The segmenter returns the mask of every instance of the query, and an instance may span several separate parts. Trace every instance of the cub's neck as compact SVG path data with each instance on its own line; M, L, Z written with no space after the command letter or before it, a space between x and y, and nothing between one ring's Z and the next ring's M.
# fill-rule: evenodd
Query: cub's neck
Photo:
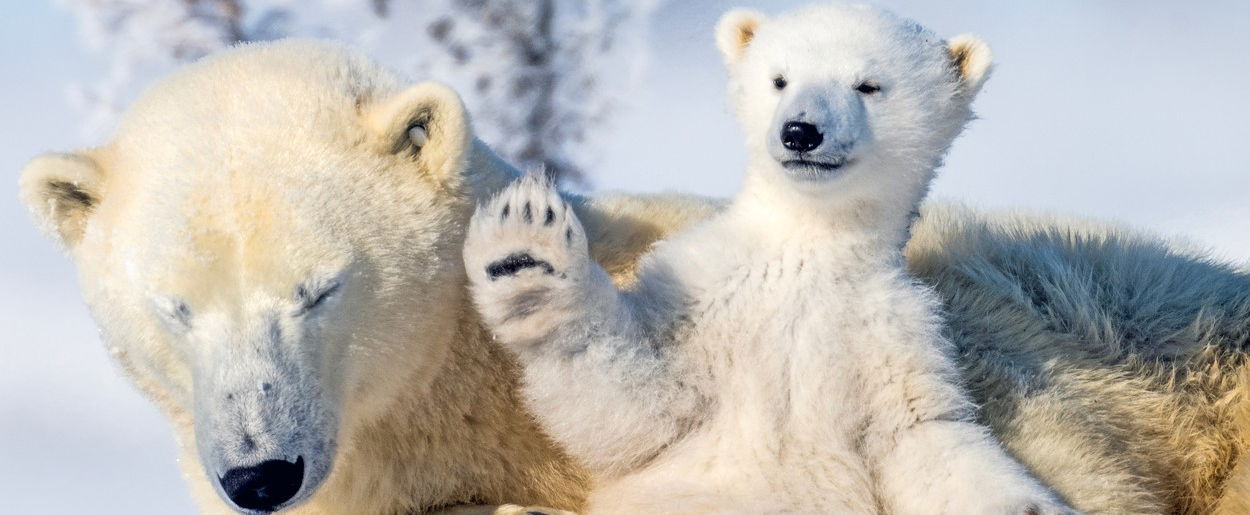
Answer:
M797 240L838 247L852 247L859 253L894 255L900 253L909 237L910 227L918 212L920 202L927 192L933 169L913 171L892 171L892 177L914 177L911 183L900 181L888 184L870 184L864 177L874 172L863 170L853 171L860 176L846 180L835 178L826 183L803 184L789 178L769 159L767 163L758 164L748 173L743 189L735 198L728 212L731 222L740 226L747 237L765 241L776 239Z

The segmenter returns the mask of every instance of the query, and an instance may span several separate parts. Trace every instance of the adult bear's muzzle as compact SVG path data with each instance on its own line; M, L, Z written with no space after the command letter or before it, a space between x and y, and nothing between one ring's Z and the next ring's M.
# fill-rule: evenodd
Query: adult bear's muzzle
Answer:
M231 502L239 508L267 513L275 511L299 492L303 483L304 475L304 461L302 457L297 457L294 462L283 460L268 460L254 466L233 468L217 479L222 489Z

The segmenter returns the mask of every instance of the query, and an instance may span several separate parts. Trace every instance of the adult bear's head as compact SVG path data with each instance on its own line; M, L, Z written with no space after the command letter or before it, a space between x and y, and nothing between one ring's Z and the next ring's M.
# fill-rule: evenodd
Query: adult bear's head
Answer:
M461 227L488 178L472 170L504 166L473 136L461 99L447 87L429 82L408 86L370 60L333 46L308 41L241 46L188 67L150 88L127 113L111 141L83 152L45 155L32 160L21 176L21 195L40 225L66 248L79 269L81 286L111 352L141 388L161 405L177 425L194 426L194 445L208 480L225 500L241 512L262 513L294 505L313 494L332 468L337 445L384 412L398 389L421 385L445 359L462 303Z

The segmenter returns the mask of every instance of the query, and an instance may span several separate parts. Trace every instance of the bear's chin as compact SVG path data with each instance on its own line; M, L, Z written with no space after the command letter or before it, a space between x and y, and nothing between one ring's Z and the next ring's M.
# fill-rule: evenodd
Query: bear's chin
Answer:
M851 159L844 159L836 162L828 161L819 161L799 158L782 161L778 163L789 178L801 182L819 182L831 180L844 175L847 169L856 162Z

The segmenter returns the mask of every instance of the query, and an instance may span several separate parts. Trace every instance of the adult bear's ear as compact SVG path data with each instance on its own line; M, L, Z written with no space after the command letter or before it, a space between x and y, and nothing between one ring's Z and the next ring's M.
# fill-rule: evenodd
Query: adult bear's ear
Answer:
M988 77L992 67L992 55L988 46L978 37L970 35L960 35L950 39L947 44L947 48L957 75L960 85L960 93L970 98L976 95Z
M102 176L99 166L92 157L84 153L68 154L47 154L37 157L27 164L20 176L19 187L22 200L34 217L41 229L67 249L72 249L80 240L85 231L87 222L100 200Z
M735 9L728 12L721 17L716 28L716 43L724 58L726 64L731 66L738 62L754 38L756 31L766 18L762 13L747 9Z
M365 123L377 136L377 151L400 158L413 160L422 174L443 185L454 182L460 178L467 166L467 158L473 138L467 112L458 94L448 86L434 82L419 83L372 106L365 114Z

